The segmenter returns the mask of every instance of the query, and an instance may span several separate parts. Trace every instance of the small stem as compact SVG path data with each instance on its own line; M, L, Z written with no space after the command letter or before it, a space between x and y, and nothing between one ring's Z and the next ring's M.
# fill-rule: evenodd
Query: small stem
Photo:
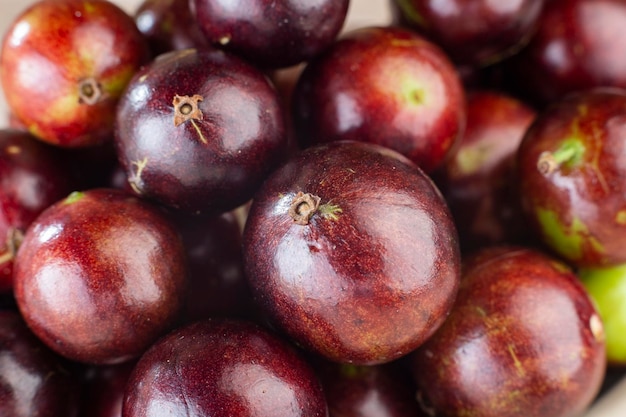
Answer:
M297 225L307 225L312 216L314 215L318 208L321 200L320 197L308 193L298 192L290 205L288 213Z
M187 96L174 95L173 104L175 113L174 116L174 125L177 126L189 120L203 120L203 114L199 108L199 102L203 101L203 97L199 95Z
M88 105L94 105L99 101L102 96L102 89L99 83L93 78L89 78L82 80L79 84L79 101Z

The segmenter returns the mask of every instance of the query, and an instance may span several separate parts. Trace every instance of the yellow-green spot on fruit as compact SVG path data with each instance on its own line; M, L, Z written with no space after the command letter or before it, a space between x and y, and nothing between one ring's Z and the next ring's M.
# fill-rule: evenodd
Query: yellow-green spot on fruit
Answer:
M622 209L623 210L618 211L615 217L615 222L618 224L622 225L626 225L626 210Z
M401 92L403 101L415 106L422 106L425 102L425 92L423 88L419 87L415 81L407 77L401 84Z
M605 341L607 358L610 363L619 364L626 364L626 263L609 267L587 268L581 268L578 272L580 279L597 308L600 320L592 321L593 317L589 320L589 329L599 342Z
M400 8L403 14L408 20L418 24L420 26L425 28L428 27L428 23L420 13L412 6L412 2L409 0L398 0L396 3Z
M75 191L71 193L64 199L63 203L66 204L71 204L76 202L84 197L84 192L79 191Z
M488 149L486 145L482 144L482 145L469 146L465 147L458 152L455 158L455 160L460 172L464 174L471 174L476 172L484 165L488 158Z
M571 260L576 260L582 258L583 246L586 243L590 244L596 251L603 252L602 245L594 238L589 233L588 229L580 219L574 218L570 224L566 225L561 222L557 214L552 210L541 208L536 209L537 218L541 226L542 232L547 244L562 255Z
M510 344L507 347L509 355L510 355L514 363L514 365L518 374L518 376L523 377L525 374L525 370L522 363L517 356L516 352L515 354L514 346Z
M361 377L369 372L368 368L362 366L351 364L340 364L340 371L343 376L353 379Z

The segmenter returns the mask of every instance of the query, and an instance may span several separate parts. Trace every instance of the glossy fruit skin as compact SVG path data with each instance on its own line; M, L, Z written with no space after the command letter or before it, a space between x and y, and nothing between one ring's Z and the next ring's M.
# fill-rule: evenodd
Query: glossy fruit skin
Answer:
M539 251L523 248L492 247L481 252L465 266L456 304L448 319L436 334L410 356L413 372L419 389L438 414L447 417L463 415L510 417L530 416L570 417L580 415L593 401L601 386L606 368L605 344L602 322L590 298L577 277L567 265Z
M311 59L332 44L343 27L348 12L349 0L319 0L314 2L299 0L248 0L245 7L234 7L230 0L191 0L190 5L192 13L210 44L237 54L255 65L265 69L285 68Z
M136 361L131 361L120 364L112 365L101 365L87 366L84 372L82 382L80 408L79 417L122 417L122 411L125 388L131 373L136 365Z
M41 343L29 329L16 311L0 311L0 376L0 415L8 417L76 417L78 412L78 395L79 390L78 379L71 371L68 363Z
M432 174L433 178L446 199L454 218L463 252L470 252L486 246L505 243L520 243L530 241L532 235L525 224L516 190L515 161L517 150L528 128L536 116L535 110L513 96L493 90L480 90L469 91L467 99L467 124L463 135L442 166Z
M11 111L33 135L47 142L64 147L81 147L97 144L111 139L117 101L124 88L134 73L149 57L147 43L128 14L111 2L102 0L60 0L56 1L38 1L26 9L12 24L4 38L0 60L0 77L7 102Z
M626 265L622 264L615 266L600 268L580 268L577 273L590 296L594 300L604 324L606 338L607 358L609 365L622 369L626 364L626 343L624 339L626 332Z
M623 40L626 36L626 3L621 0L552 0L546 2L539 26L526 48L510 62L510 77L516 80L516 90L525 97L538 103L545 104L558 99L572 92L603 86L626 87L626 58L621 52L623 48Z
M608 266L626 262L626 186L623 180L626 176L626 151L623 144L623 133L626 128L626 91L619 89L607 88L575 93L557 102L539 114L523 139L517 154L517 173L523 210L530 227L534 229L539 239L550 249L573 265L583 267Z
M243 259L241 244L241 227L238 219L232 211L215 216L192 216L177 212L170 215L182 238L186 253L188 276L187 294L182 315L182 321L189 322L214 317L253 317L255 310L249 286L244 274Z
M531 39L539 22L544 0L524 0L508 3L504 5L500 2L485 0L445 0L436 2L425 0L393 0L397 6L397 13L403 24L425 35L443 48L457 64L478 67L490 65L518 52Z
M186 267L181 238L163 213L141 199L118 190L94 189L73 194L44 210L27 231L15 261L15 294L18 307L28 325L41 340L58 353L75 361L93 364L116 364L137 357L174 324L181 307L186 285Z
M364 27L347 33L323 54L311 61L304 70L293 93L293 115L296 132L301 147L339 140L352 140L375 143L396 150L416 163L428 174L441 164L464 130L465 122L465 95L455 67L438 46L413 32L405 29L388 27Z
M245 226L243 240L244 266L255 298L274 324L302 346L332 361L366 365L390 362L406 354L424 342L443 322L453 303L459 280L460 258L456 231L443 198L430 179L416 166L396 152L376 145L359 142L335 142L309 148L292 158L268 178L253 200ZM299 192L320 197L320 205L306 224L297 224L290 212L297 202Z
M327 406L321 386L311 367L288 342L265 329L249 322L223 319L212 319L194 323L177 329L152 346L141 358L131 376L126 390L123 411L123 417L144 417L156 415L173 415L225 417L297 417L301 416L320 417L327 416Z
M209 48L209 42L201 31L194 17L191 13L188 0L144 0L138 7L133 16L139 31L145 36L149 43L151 52L155 57L165 52L190 48Z
M57 149L38 140L27 132L11 129L0 129L0 205L0 293L10 293L13 288L13 260L22 238L27 228L44 209L65 197L76 188L77 182L64 162L64 154Z
M421 410L418 402L415 397L415 388L409 374L405 375L405 369L400 369L401 365L395 363L382 365L364 366L326 362L316 365L317 372L320 377L329 406L330 417L427 417L426 413Z
M164 54L136 74L122 98L118 107L115 142L119 160L134 191L143 197L155 200L169 207L196 214L210 214L234 209L249 200L267 174L283 159L287 146L284 119L278 94L264 74L239 58L221 51L188 49ZM194 100L200 114L176 125L175 118L180 107L173 104L177 96Z

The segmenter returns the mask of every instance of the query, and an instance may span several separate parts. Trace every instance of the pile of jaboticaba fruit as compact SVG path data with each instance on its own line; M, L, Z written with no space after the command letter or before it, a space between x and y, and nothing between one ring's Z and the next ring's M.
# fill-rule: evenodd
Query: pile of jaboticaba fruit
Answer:
M0 130L0 417L349 417L578 417L603 393L608 376L626 364L626 89L626 0L390 0L393 25L347 28L348 0L146 0L132 13L104 0L46 0L27 6L3 35L0 53L0 76L12 127Z

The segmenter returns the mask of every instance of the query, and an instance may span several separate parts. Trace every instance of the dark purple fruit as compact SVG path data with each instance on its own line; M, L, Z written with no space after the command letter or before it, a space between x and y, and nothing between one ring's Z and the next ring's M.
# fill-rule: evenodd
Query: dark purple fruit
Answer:
M136 74L122 98L117 113L116 143L120 162L124 169L130 185L137 194L188 212L205 213L230 210L248 201L265 177L282 159L287 149L287 140L283 115L278 94L264 74L237 57L215 50L182 50L162 55Z
M291 66L310 59L320 53L332 43L342 28L348 12L349 0L318 0L314 1L290 0L248 0L245 5L234 3L229 0L190 0L192 13L209 42L214 45L237 54L254 64L264 68L281 68Z
M78 410L79 386L77 377L65 361L41 343L29 329L16 311L0 311L0 416L7 417L76 417Z

